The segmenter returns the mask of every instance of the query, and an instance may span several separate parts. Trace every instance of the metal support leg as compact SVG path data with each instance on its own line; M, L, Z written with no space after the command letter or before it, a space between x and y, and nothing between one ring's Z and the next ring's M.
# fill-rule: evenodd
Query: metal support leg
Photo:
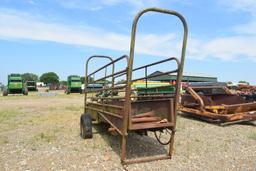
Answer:
M171 140L169 146L169 156L172 157L173 150L174 138L176 130L174 129L172 129L171 138Z
M126 156L126 150L127 136L126 135L122 135L121 146L121 163L124 164L125 164Z

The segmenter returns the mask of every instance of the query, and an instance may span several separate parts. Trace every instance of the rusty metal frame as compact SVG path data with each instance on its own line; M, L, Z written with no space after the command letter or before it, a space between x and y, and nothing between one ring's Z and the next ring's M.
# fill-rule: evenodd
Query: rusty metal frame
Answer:
M180 63L179 71L177 77L176 100L174 101L179 101L180 95L181 84L183 71L184 63L185 59L185 55L187 43L188 31L188 27L185 19L181 14L177 12L172 10L168 10L159 8L150 8L143 10L138 13L133 22L131 38L130 49L129 61L128 66L129 66L128 71L128 81L127 86L129 93L130 91L132 74L133 60L134 59L135 43L136 34L137 24L138 22L140 17L144 14L148 12L156 12L173 15L179 18L182 23L184 31L183 34L182 48L181 52ZM175 112L177 108L177 106L178 104L175 104Z
M256 120L256 102L252 103L244 103L232 105L223 105L225 104L220 105L216 105L208 106L204 104L203 99L193 90L198 89L221 88L228 94L232 94L226 87L220 86L200 86L196 87L187 87L186 89L189 94L198 102L199 106L198 108L188 107L185 106L181 104L179 108L180 111L197 116L205 120L213 121L217 120L219 121L221 125L233 124L234 123L246 121L252 121ZM251 110L246 111L242 112L238 110L234 110L234 113L227 113L228 110L232 108L244 109L247 107L255 107L255 109L251 111Z
M84 94L85 92L84 101L84 106L86 106L87 97L87 93L86 89L88 85L88 77L89 77L95 73L105 68L106 67L107 67L106 65L100 68L89 75L88 76L88 72L89 62L93 59L97 58L104 59L109 59L112 63L113 61L113 60L110 56L98 55L94 55L90 57L89 57L86 62L85 67L85 71L84 86ZM113 74L114 70L115 67L113 62L112 67L112 72ZM86 113L86 108L84 108L84 113ZM112 85L114 82L114 80L112 80Z
M102 119L110 124L121 136L121 160L122 164L128 164L142 162L165 159L170 159L172 155L174 139L176 124L176 119L178 103L180 98L180 93L182 76L187 42L188 30L187 24L183 16L176 11L168 10L157 8L147 8L147 9L140 11L136 16L133 22L131 35L130 50L129 58L125 56L120 57L114 60L110 57L98 55L92 56L88 59L86 63L85 76L85 103L84 112L97 112L98 116ZM137 24L139 20L144 14L150 12L157 12L165 14L173 15L179 18L182 24L184 30L183 34L183 38L180 61L177 58L173 57L150 64L140 67L133 69L133 64L135 45L136 34ZM168 122L166 123L153 123L144 127L137 126L136 129L132 122L132 118L131 114L132 110L132 102L131 98L132 91L131 86L134 81L141 79L146 79L146 88L147 86L147 79L163 75L169 74L172 73L177 73L177 79L175 87L175 92L174 96L167 95L153 96L153 97L158 99L146 99L151 95L141 96L136 96L144 99L137 102L139 103L160 103L165 102L168 106L169 111L167 116ZM157 156L145 157L134 159L126 159L126 148L128 132L133 131L139 129L157 130L166 129L171 129L171 137L169 145L169 152L165 155ZM86 89L88 82L87 77L88 77L109 66L112 65L112 74L111 74L93 81L96 82L108 78L112 78L112 86L109 88L104 87L104 88L97 90L88 90ZM113 93L110 97L94 97L94 99L99 100L123 100L123 105L119 106L103 102L99 104L96 102L92 103L87 101L87 92L95 92L106 91L111 91L116 90L125 92L124 97L113 97ZM151 66L174 60L177 64L177 69L171 71L156 75L152 76L147 76L147 68ZM111 62L93 72L90 74L88 74L88 67L89 61L93 58L109 58ZM115 69L115 63L123 59L127 59L127 67L123 70L116 72ZM114 79L124 75L126 75L126 86L115 87L114 83ZM145 77L140 78L132 80L132 72L136 71L141 69L145 69ZM117 124L121 122L121 126Z

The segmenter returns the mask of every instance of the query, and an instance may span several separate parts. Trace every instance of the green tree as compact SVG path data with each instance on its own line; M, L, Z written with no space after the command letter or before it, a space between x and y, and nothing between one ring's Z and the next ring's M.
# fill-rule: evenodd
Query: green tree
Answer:
M126 82L127 81L123 79L118 81L117 80L116 84L125 84Z
M248 85L249 85L249 82L242 80L237 83L244 83Z
M60 85L62 85L66 86L67 85L67 81L60 81L60 83L59 81Z
M38 76L36 74L30 73L25 73L21 75L23 76L22 77L25 83L26 80L27 81L38 81Z
M40 77L40 81L45 83L46 84L50 84L48 83L53 84L58 84L59 83L59 79L58 75L54 72L49 72L42 74Z

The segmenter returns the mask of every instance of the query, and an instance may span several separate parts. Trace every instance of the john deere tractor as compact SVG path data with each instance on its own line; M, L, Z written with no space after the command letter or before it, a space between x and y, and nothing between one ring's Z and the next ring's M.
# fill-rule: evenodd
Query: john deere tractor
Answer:
M28 91L26 85L24 83L22 78L20 74L12 74L8 75L8 82L7 86L4 90L3 92L3 96L7 96L9 94L19 94L28 95Z
M66 92L67 94L74 93L82 93L81 84L82 86L81 78L79 76L71 75L72 76L68 76L67 81L67 85Z

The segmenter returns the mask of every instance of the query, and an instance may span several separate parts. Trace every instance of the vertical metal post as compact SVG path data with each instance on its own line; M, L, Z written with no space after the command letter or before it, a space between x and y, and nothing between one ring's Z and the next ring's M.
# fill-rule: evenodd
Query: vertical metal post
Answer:
M187 24L185 19L182 15L177 12L172 10L168 10L157 8L150 8L143 10L138 13L133 22L132 29L130 47L130 56L128 65L129 69L128 72L128 86L129 84L128 90L130 90L129 88L131 85L132 72L134 56L135 46L136 33L137 25L139 18L144 14L148 12L158 12L173 15L179 18L182 23L184 29L182 46L181 57L180 61L180 65L178 69L177 79L176 86L177 84L176 88L175 107L174 105L175 110L175 114L176 116L177 104L178 103L180 96L180 92L182 76L186 49L188 33L188 29Z
M172 157L173 149L174 140L176 129L175 131L175 126L173 129L172 127L171 140L169 146L169 150L168 155Z
M122 135L121 138L122 136L121 145L121 163L124 164L125 164L126 156L126 151L127 139L127 135Z
M180 96L180 92L182 77L184 64L186 48L187 43L188 29L186 21L182 15L175 11L162 9L158 8L150 8L143 10L138 13L133 22L131 35L130 50L130 56L128 66L127 82L126 93L126 103L127 103L125 113L125 117L129 117L130 113L129 112L131 109L131 102L130 97L131 85L132 75L133 65L135 46L136 33L137 25L138 21L141 16L147 12L158 12L173 15L179 18L182 23L184 29L183 36L182 48L181 55L180 64L178 67L177 79L176 86L176 92L174 107L174 125L172 128L172 137L171 142L169 148L169 153L170 157L173 149L174 134L175 134L176 121L177 109Z
M146 83L146 96L147 94L147 90L148 86L147 79L147 67L145 67L145 71Z

